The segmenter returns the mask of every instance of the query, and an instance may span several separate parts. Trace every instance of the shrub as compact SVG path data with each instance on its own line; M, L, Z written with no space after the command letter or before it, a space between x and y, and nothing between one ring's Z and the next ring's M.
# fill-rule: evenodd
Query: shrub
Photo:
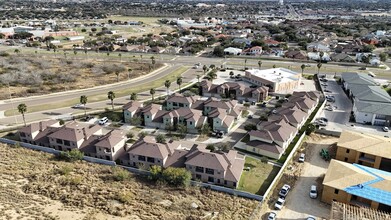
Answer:
M268 162L268 158L264 156L260 158L261 162L266 163Z
M59 119L59 123L60 125L64 125L65 123L66 122L62 119Z
M155 165L150 167L150 175L147 177L151 180L156 181L160 179L161 179L162 173L162 167L160 166Z
M162 144L166 143L166 139L164 135L162 134L160 134L155 137L157 138L155 138L157 143L162 143Z
M143 131L138 134L139 138L143 138L149 134L145 131Z
M260 117L260 120L263 121L267 121L268 120L268 116L264 114L263 113Z
M244 128L246 131L257 130L257 129L256 125L251 123L252 124L246 124L244 127Z
M249 115L249 111L247 110L243 110L242 113L242 117L247 117Z
M117 195L118 202L119 200L122 203L126 204L130 204L133 199L133 194L131 192L125 191L123 192L119 192Z
M73 162L78 160L82 160L84 155L85 154L77 149L73 149L70 151L62 152L59 154L59 158L68 162Z
M243 106L246 107L250 107L250 103L244 103Z
M316 130L316 126L313 124L308 124L308 125L305 131L307 135L309 135Z
M278 103L276 103L275 107L277 108L282 107L282 105L279 101Z
M191 173L184 168L180 168L170 167L162 171L162 177L165 182L170 185L178 187L185 187L189 185L190 183L191 177Z
M124 181L130 179L130 175L129 171L126 170L122 168L118 167L113 167L112 169L113 175L113 179L116 181Z
M126 134L127 138L132 139L133 139L135 135L134 134L134 133L130 131Z
M64 180L64 183L68 185L79 185L82 181L82 177L80 176L66 176Z
M6 57L10 56L10 54L6 52L2 51L1 53L0 51L0 56L2 57Z
M62 175L67 175L71 172L73 171L73 166L67 165L64 166L58 169L58 173Z
M214 152L216 149L214 145L215 144L208 144L206 148L207 149L211 151L212 152Z

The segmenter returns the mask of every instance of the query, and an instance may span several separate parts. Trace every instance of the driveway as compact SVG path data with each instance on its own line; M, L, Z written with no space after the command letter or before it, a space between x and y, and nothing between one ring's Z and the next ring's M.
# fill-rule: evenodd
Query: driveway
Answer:
M301 168L301 174L299 178L288 195L284 208L280 211L277 214L278 219L305 219L310 215L317 217L317 219L329 219L330 206L324 203L320 202L321 194L321 184L323 176L326 173L329 163L323 160L319 155L319 151L323 148L325 148L337 141L337 138L331 137L322 137L318 135L312 135L307 141L307 145L305 149L306 158L304 164L300 164ZM311 199L309 196L310 185L317 185L318 191L318 199ZM298 154L293 160L297 161Z

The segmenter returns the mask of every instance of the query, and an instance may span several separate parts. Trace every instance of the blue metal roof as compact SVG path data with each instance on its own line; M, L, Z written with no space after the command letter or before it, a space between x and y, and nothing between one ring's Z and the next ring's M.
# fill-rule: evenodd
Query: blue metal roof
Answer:
M390 206L391 206L391 191L387 191L379 188L376 188L372 186L371 185L378 182L385 181L384 178L380 177L379 175L391 176L391 173L376 169L356 164L352 164L356 167L364 171L375 178L375 179L356 185L348 187L344 189L347 193L354 195L374 201Z

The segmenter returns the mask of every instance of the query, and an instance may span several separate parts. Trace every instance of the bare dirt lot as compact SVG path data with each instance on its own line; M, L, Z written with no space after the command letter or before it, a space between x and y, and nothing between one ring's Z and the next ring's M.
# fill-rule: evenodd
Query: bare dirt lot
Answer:
M162 185L150 184L146 179L132 175L125 181L115 181L112 167L83 162L70 163L59 161L51 155L22 148L17 148L6 145L0 144L0 219L137 219L202 219L209 219L214 215L215 219L248 219L258 202L203 189L191 187L184 189L172 188ZM196 204L199 208L194 208L191 204Z
M328 167L329 163L320 157L319 153L322 148L331 150L338 138L327 136L322 136L317 134L313 134L307 138L300 148L283 175L268 202L267 212L264 214L265 220L267 215L270 211L274 211L274 204L278 196L278 192L284 184L288 184L292 187L286 199L286 203L281 211L276 211L278 219L305 219L310 215L314 216L318 219L328 219L330 211L330 206L321 202L322 185L323 179ZM318 190L318 195L317 199L311 199L309 196L310 185L316 185ZM297 163L300 153L305 153L305 163Z
M118 81L122 81L143 75L152 70L161 66L160 64L153 65L149 63L122 61L107 61L103 62L88 58L88 53L85 57L77 56L71 52L67 55L62 52L56 52L58 55L51 55L36 54L27 56L11 54L0 59L0 99L6 99L10 97L10 93L14 97L45 94L55 92L77 89L89 88L96 86L114 83ZM7 88L10 84L10 90Z

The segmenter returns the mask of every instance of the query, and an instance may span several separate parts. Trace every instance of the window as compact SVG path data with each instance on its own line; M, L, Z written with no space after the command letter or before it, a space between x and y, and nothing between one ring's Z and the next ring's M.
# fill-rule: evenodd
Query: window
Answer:
M140 161L145 161L146 160L145 156L140 156L139 154L138 159Z
M201 180L201 175L200 174L196 174L196 179Z
M227 181L225 179L224 181L224 185L227 185Z
M236 182L233 182L233 187L236 187Z
M64 145L69 146L70 146L70 141L64 140Z
M145 117L149 119L149 116L148 115Z
M56 139L56 143L61 144L62 144L62 140L60 139Z
M346 153L350 153L350 149L348 149L347 148Z
M337 189L335 189L334 194L338 194L339 192L339 190Z
M147 162L151 163L155 163L155 159L150 157L147 157Z
M208 178L208 182L213 182L214 184L214 178L209 176Z
M214 170L212 169L206 168L205 171L205 173L209 174L214 175Z
M22 137L26 137L25 133L22 133L21 131L20 136Z
M217 179L217 183L220 184L220 179Z
M347 156L346 158L345 156L344 161L347 162L348 160Z
M203 173L204 172L204 168L203 167L199 167L197 165L195 171L198 172Z
M192 121L191 122L190 120L189 125L192 125Z

